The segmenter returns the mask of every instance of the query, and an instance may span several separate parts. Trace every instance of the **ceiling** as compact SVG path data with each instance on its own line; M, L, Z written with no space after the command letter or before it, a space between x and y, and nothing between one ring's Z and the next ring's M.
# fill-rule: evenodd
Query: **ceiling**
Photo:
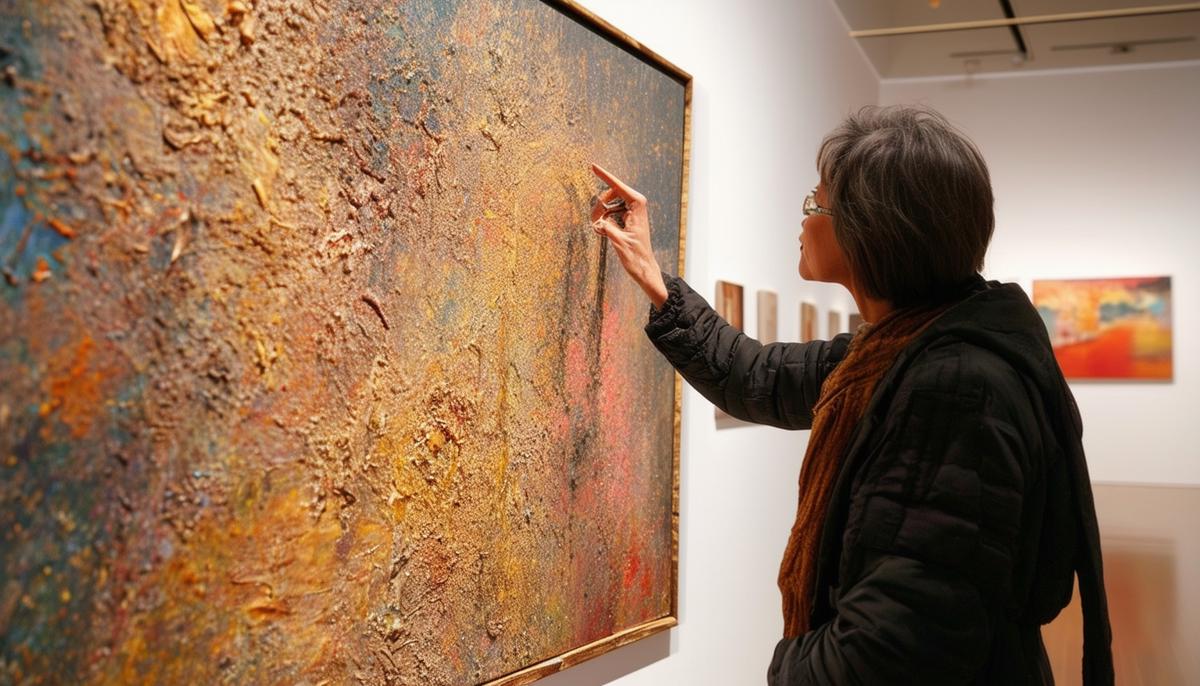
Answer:
M1200 59L1200 10L1179 13L1089 20L1002 27L857 39L881 78L892 78L1025 71L1056 68L1113 66L1142 63ZM1006 9L1016 19L1057 14L1133 9L1142 11L1167 5L1200 5L1176 0L834 0L852 31L972 21L1006 19Z

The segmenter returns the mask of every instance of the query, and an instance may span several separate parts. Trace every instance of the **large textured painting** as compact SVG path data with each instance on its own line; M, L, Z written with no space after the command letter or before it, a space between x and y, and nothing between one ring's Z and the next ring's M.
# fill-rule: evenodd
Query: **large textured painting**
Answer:
M1056 358L1066 378L1170 380L1173 374L1171 299L1171 277L1134 278L1063 280L1034 280L1033 285L1033 300L1049 332Z
M676 377L643 336L648 303L587 223L591 197L599 190L588 163L602 163L648 195L659 261L681 264L689 78L572 3L513 0L10 0L0 4L0 406L0 684L422 684L524 683L674 623L678 430Z

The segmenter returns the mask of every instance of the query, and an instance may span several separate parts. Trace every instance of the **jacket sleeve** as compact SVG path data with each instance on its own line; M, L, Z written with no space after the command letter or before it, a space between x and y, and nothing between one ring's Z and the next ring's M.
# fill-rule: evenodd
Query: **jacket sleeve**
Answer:
M669 292L668 299L660 309L651 311L650 320L645 329L651 341L691 386L717 407L738 419L788 429L809 429L812 422L812 411L824 380L846 353L851 335L842 334L829 341L761 344L725 321L680 278L663 274Z
M1019 382L1007 374L965 374L960 364L935 365L932 385L902 386L889 410L878 447L871 450L853 489L843 537L839 588L832 590L834 617L801 637L779 642L767 679L771 685L916 683L932 685L974 683L989 659L994 619L1004 601L1016 558L1030 453L1021 430L1028 422L1013 413L1013 396L995 386L1020 394Z

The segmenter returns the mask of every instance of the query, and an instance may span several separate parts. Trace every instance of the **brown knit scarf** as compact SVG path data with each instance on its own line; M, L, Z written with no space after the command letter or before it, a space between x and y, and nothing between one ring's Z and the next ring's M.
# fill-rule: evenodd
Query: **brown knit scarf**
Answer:
M949 306L942 305L893 311L872 325L865 325L856 333L846 356L825 381L815 408L812 430L799 478L799 501L796 518L781 565L778 582L782 595L786 638L798 637L809 630L809 617L814 597L818 549L826 511L838 473L856 426L864 415L877 383L891 367L899 353Z

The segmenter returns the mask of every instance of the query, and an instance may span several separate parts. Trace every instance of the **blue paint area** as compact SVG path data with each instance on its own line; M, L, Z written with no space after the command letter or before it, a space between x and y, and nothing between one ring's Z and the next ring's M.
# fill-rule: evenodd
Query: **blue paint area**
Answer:
M38 256L45 257L53 272L58 273L64 263L54 256L56 250L70 240L68 239L44 223L39 222L34 225L24 251L18 261L19 269L29 268L31 274Z
M423 77L423 70L415 70L411 72L397 74L394 80L396 87L387 94L385 102L391 102L403 122L414 124L419 116L424 102L424 97L420 91L419 85ZM407 74L411 78L406 78Z
M1057 314L1053 309L1043 306L1036 308L1046 328L1052 339L1054 338L1054 333L1056 329L1056 324Z
M453 18L462 4L460 0L433 0L429 4L436 18L438 25L442 25L448 20Z
M371 153L370 164L374 173L384 176L388 175L390 163L390 149L386 141L382 139L375 139L371 145Z
M27 79L40 80L43 76L42 65L33 56L37 54L36 49L31 43L38 42L39 30L44 31L45 27L36 22L30 22L28 37L23 24L30 19L27 9L17 6L22 3L7 1L0 4L0 44L12 52L0 59L0 68L14 66L19 77ZM3 88L11 93L11 88L6 85ZM56 39L51 35L50 40Z
M372 78L367 87L371 95L372 114L385 130L393 124L393 115L410 124L415 124L426 98L421 85L440 83L442 76L439 70L445 41L431 39L448 30L459 2L406 2L400 8L399 21L392 19L381 8L368 16L368 23L388 26L382 34L383 42L361 47L369 56L366 61L380 66L380 78ZM412 53L418 46L436 46L437 52ZM334 46L341 41L334 39Z
M440 118L436 109L432 109L424 116L424 124L427 131L434 136L442 136L444 133Z
M92 516L98 494L92 483L78 477L77 465L78 447L67 441L46 441L42 436L44 420L33 405L25 415L16 419L21 425L16 434L17 440L9 449L17 459L19 473L11 476L26 483L43 485L35 507L11 509L9 521L20 524L23 538L36 543L26 546L0 545L0 569L20 571L14 577L34 608L19 604L15 610L4 640L9 646L26 645L39 650L67 654L72 647L70 637L63 632L56 616L44 608L61 608L69 613L87 607L90 602L91 580L70 564L71 557L93 546L100 538L99 519ZM63 589L70 589L69 599L63 595Z
M0 198L7 196L7 202L0 211L0 259L4 260L4 265L14 276L23 281L28 280L35 269L38 257L44 257L51 268L51 272L60 272L62 263L54 256L53 252L69 240L43 222L33 222L33 215L20 199L16 197L11 188L0 189ZM29 225L28 237L22 247L21 239Z
M1150 313L1155 317L1161 319L1167 318L1169 311L1167 303L1164 299L1155 299L1147 308Z
M12 192L14 188L10 185L0 189L0 203L3 203L3 207L0 211L0 252L6 257L12 254L27 223L32 219L32 215Z
M371 95L372 113L384 128L389 128L392 124L392 112L398 109L398 102L403 98L406 82L400 74L392 73L382 81L374 79L369 83L368 88Z
M372 78L367 86L371 96L372 114L385 130L391 127L393 113L399 110L401 101L415 99L409 92L409 82L402 72L405 65L398 62L395 56L401 54L407 41L407 37L402 25L389 21L389 29L384 33L385 43L381 50L384 54L382 78ZM387 21L381 16L376 16L375 21ZM421 98L417 94L415 98L419 102Z
M1137 314L1142 310L1130 304L1121 302L1123 303L1105 303L1100 306L1100 320L1104 323L1110 323Z
M21 25L23 21L19 14L14 17L9 14L14 9L0 10L0 43L13 52L0 60L0 69L14 68L17 79L24 81L41 82L43 70L41 63L35 59L37 51L23 35ZM22 94L9 80L0 80L0 129L0 139L13 144L22 154L19 163L23 169L31 167L24 155L34 147L20 124L24 119L25 108L21 102ZM35 23L31 30L39 28ZM7 156L3 156L8 163Z
M425 54L419 54L422 69L410 79L411 86L417 87L423 79L430 84L438 84L443 82L443 75L440 69L447 46L453 43L449 35L449 30L453 23L462 4L461 0L435 0L431 2L417 2L407 3L402 9L402 19L409 28L411 45L425 49Z
M1155 318L1162 319L1166 318L1168 310L1165 299L1157 297L1149 301L1138 304L1125 302L1102 304L1100 308L1100 321L1107 324L1129 318L1147 314Z
M18 154L15 160L8 155L0 156L0 265L14 278L26 283L34 271L39 257L44 257L53 272L61 271L61 263L52 253L68 240L43 222L34 222L34 212L27 203L37 189L27 188L25 197L17 196L18 178L28 178L37 165L31 159L31 153L40 151L21 124L26 118L20 90L6 81L0 84L0 141L14 148ZM26 37L19 8L0 10L0 43L13 52L0 61L1 68L14 68L19 79L37 81L42 77L42 66L35 58L39 24L31 24L32 39ZM19 288L5 286L3 299L8 304L13 305L20 296Z

